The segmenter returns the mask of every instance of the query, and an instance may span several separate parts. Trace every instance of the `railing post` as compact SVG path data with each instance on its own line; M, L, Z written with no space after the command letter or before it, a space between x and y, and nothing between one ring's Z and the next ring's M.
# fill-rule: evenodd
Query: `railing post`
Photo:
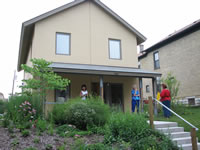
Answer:
M149 113L149 117L150 123L151 128L154 129L154 126L153 119L154 121L153 116L153 102L152 97L148 97Z
M192 150L198 150L197 143L196 130L197 129L193 128L191 130L191 136L192 146Z

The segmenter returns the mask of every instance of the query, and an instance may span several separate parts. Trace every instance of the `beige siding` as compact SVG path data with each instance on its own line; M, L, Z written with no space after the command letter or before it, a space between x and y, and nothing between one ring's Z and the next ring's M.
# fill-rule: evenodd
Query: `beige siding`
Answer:
M26 61L26 65L31 66L32 64L30 60L32 59L32 46L30 46L27 59ZM24 72L24 79L28 79L32 77L30 74Z
M116 66L133 67L137 67L136 36L117 21L100 8L91 2L86 2L84 3L53 16L46 19L37 23L36 22L33 41L33 58L43 58L50 61L57 62L67 63L88 64L103 65ZM61 55L55 55L55 36L56 32L62 32L71 34L71 56ZM108 42L108 38L120 39L122 48L122 60L109 60Z
M178 96L180 97L195 96L200 97L200 59L199 61L200 55L200 30L198 31L193 33L180 39L173 42L159 49L158 48L160 60L160 69L156 70L154 70L153 63L153 52L149 53L146 57L141 60L140 59L142 69L146 69L162 73L165 78L168 72L172 72L181 83ZM143 85L147 84L145 81Z

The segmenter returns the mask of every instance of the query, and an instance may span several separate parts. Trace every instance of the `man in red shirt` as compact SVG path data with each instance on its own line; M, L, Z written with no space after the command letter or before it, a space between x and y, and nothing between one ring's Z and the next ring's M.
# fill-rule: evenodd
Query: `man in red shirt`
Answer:
M167 88L167 85L163 84L162 85L163 90L162 90L160 95L161 99L160 101L166 106L169 108L170 108L170 104L171 100L170 92ZM171 114L171 113L167 108L163 107L164 117L169 118Z

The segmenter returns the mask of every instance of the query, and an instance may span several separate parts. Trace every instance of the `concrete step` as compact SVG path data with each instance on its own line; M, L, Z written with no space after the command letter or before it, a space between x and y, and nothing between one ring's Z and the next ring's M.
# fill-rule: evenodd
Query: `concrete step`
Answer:
M183 145L178 145L178 147L182 148L184 150L192 150L192 144L181 144ZM200 150L200 143L198 143L198 150Z
M178 145L187 144L191 144L191 137L185 137L181 138L175 138L171 140L173 141Z
M179 132L184 132L184 128L182 127L171 127L167 128L157 128L156 130L160 131L164 133L168 133Z
M157 128L167 128L172 127L176 127L179 125L175 122L170 122L158 121L154 121L154 127Z
M167 135L171 138L177 138L190 137L190 132L175 132L171 133L165 133L165 135Z

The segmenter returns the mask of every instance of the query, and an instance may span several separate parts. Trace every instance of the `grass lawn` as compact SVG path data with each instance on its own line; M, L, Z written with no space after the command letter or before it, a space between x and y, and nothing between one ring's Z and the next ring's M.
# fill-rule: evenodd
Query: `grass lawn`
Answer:
M200 129L200 107L191 107L176 106L173 110L182 117L195 126ZM172 116L168 119L167 119L163 117L163 113L162 112L156 117L154 117L154 120L161 121L168 121L177 122L180 127L184 127L184 130L190 132L191 128L190 126L176 116L174 115ZM197 131L197 134L199 142L200 142L200 131Z

